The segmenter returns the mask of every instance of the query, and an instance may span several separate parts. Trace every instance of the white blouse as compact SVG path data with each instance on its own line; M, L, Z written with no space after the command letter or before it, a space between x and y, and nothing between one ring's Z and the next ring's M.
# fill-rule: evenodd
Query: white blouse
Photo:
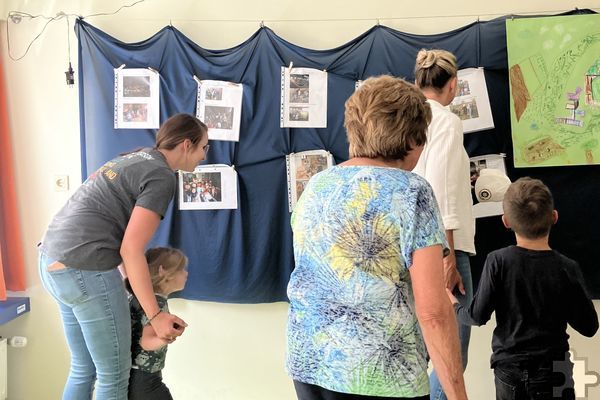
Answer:
M445 230L453 230L454 248L475 255L474 237L475 233L475 221L473 215L473 209L470 180L470 166L469 159L463 144L463 131L460 119L437 101L429 99L432 111L432 120L428 128L427 137L427 142L416 166L413 171L426 179L432 187L438 203L444 224Z

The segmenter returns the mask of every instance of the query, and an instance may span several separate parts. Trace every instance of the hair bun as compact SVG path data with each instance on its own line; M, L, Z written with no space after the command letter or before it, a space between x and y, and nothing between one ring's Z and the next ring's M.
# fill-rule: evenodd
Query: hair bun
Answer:
M423 69L431 68L432 66L436 65L437 61L437 55L434 51L430 51L425 49L423 49L418 52L416 59L416 63L419 68L425 68Z

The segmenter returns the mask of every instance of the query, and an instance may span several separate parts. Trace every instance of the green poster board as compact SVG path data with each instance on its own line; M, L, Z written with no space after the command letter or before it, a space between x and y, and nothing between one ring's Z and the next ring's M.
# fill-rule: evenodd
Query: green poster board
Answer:
M574 165L600 164L600 15L580 15L555 17L506 19L508 59L510 87L510 102L512 135L515 167L561 166Z

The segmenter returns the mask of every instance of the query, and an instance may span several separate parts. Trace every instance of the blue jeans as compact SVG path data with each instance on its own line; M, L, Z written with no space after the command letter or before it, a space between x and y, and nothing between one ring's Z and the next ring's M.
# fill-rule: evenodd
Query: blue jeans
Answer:
M465 290L465 296L456 290L453 292L461 304L465 307L469 306L473 298L473 288L470 264L468 253L457 250L455 252L457 268L462 279ZM470 339L471 327L466 325L459 324L459 338L460 342L463 371L466 369L468 358L468 348ZM443 390L436 373L434 369L429 378L430 386L430 400L446 400L447 398Z
M549 400L554 399L571 400L575 400L574 384L572 378L572 365L569 361L570 370L555 371L553 363L549 362L544 365L540 365L533 368L522 368L513 365L494 368L496 392L496 400Z
M129 374L131 363L131 328L130 315L127 297L122 279L118 269L103 271L82 270L68 267L50 271L46 270L54 261L40 252L39 259L39 271L43 285L58 303L68 344L71 354L71 367L63 394L63 400L82 400L91 399L97 377L96 400L127 400Z

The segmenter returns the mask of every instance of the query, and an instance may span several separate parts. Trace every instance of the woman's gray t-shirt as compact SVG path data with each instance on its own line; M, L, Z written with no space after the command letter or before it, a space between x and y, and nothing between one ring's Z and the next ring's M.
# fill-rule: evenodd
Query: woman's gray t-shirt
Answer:
M159 151L152 148L146 148L139 151L121 156L109 161L88 177L56 215L48 227L41 245L41 251L49 257L70 267L88 270L107 270L117 267L121 262L120 249L125 230L135 205L156 212L162 219L175 192L176 182L175 174Z

